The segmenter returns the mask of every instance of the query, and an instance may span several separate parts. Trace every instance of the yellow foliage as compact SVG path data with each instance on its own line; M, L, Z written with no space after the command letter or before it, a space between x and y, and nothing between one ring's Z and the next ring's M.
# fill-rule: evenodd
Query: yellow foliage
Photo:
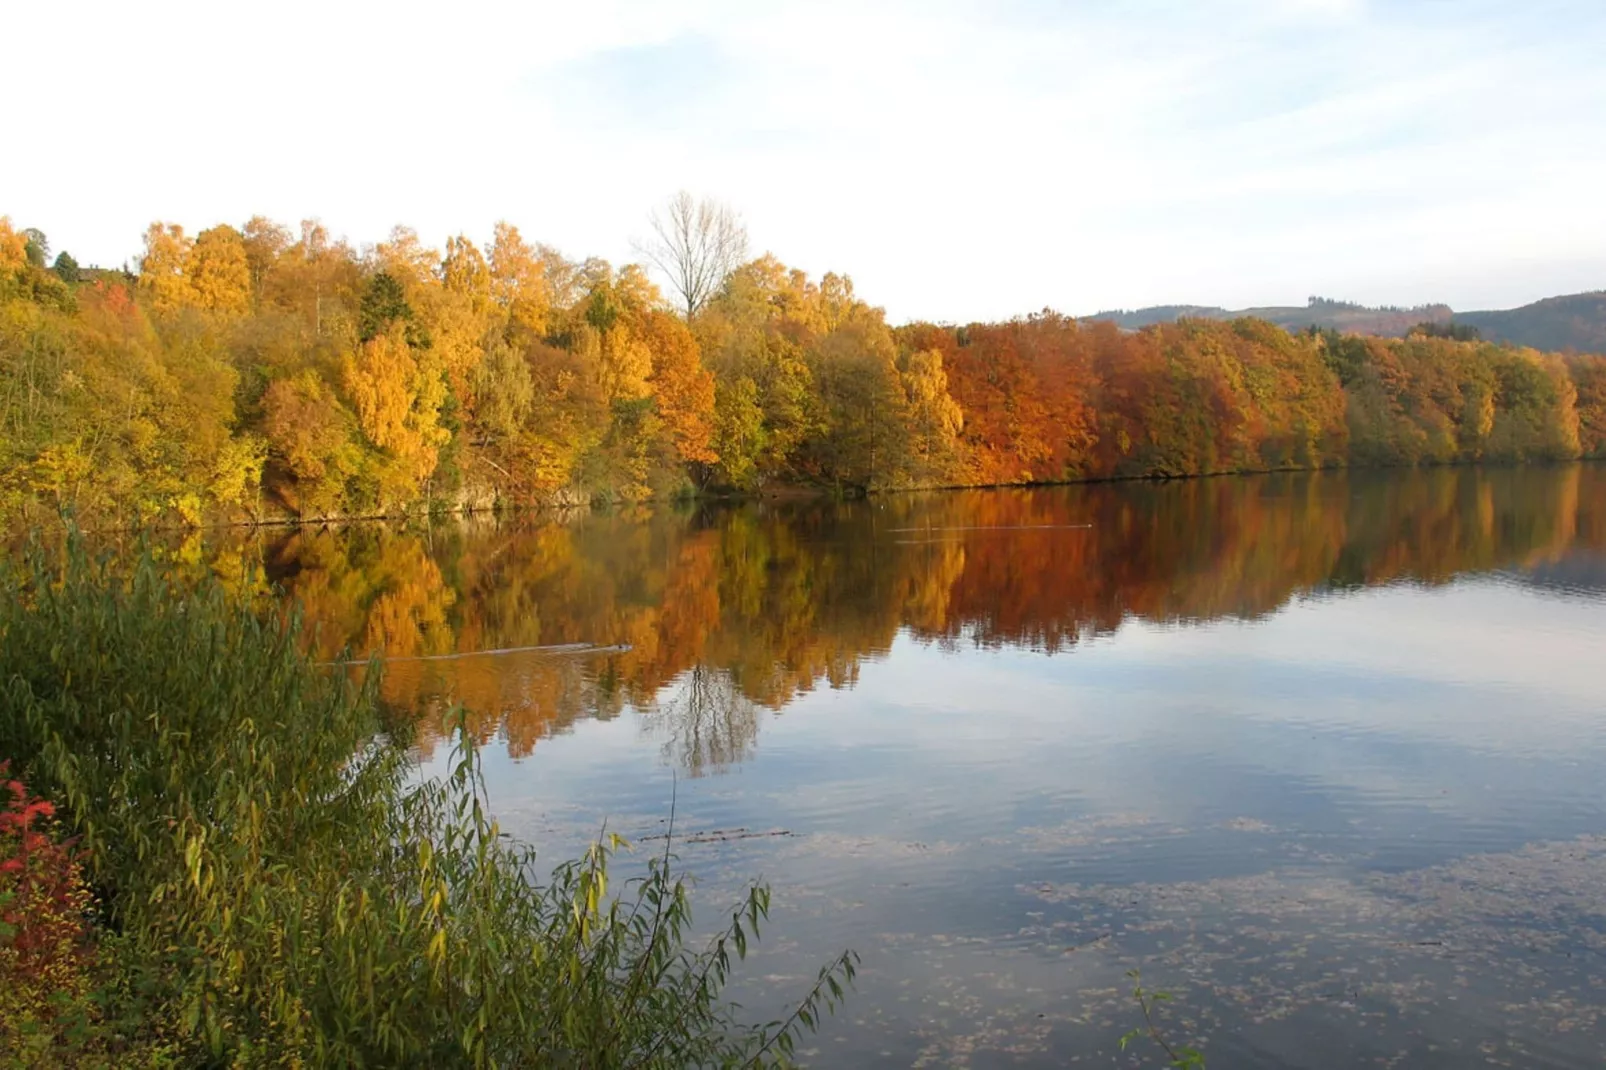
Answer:
M191 239L179 225L151 224L135 287L96 271L71 286L29 260L26 236L0 217L0 504L8 513L75 502L82 514L204 517L214 506L253 508L266 470L269 501L318 515L409 505L424 496L467 503L663 493L694 479L750 489L773 481L860 490L897 486L1486 459L1559 459L1606 451L1606 374L1589 363L1446 339L1297 338L1264 321L1171 324L1125 334L1047 312L1008 323L888 328L883 311L863 301L845 274L812 278L767 254L732 271L689 323L670 311L642 268L568 259L499 222L485 247L454 235L439 254L404 227L363 256L309 219L298 233L258 216L240 228L213 226Z
M27 265L26 253L27 239L20 233L14 230L9 217L0 216L0 273L9 273L23 270Z
M313 220L302 221L300 240L270 259L268 251L280 240L280 236L257 227L255 237L248 235L247 250L253 272L260 271L261 303L275 310L297 313L301 329L314 339L350 337L341 331L350 329L350 316L355 309L361 280L359 265L353 251L342 242L333 242L325 229Z
M650 390L648 379L652 372L652 354L643 341L625 326L618 326L601 334L598 361L599 386L605 399L609 402L636 400L648 396Z
M438 424L439 409L445 398L445 388L438 373L417 360L405 339L405 331L401 324L393 324L389 331L369 340L343 362L343 382L355 410L360 428L374 445L387 452L396 463L385 472L389 497L409 498L435 470L439 447L449 436Z
M260 297L266 280L279 257L291 246L293 239L287 228L265 217L258 215L248 220L242 230L242 244L246 257L253 296Z
M435 270L441 259L437 252L423 245L415 231L408 227L398 226L392 229L389 241L376 245L374 252L378 269L389 273L402 283L410 302L423 287L435 279Z
M264 396L264 428L271 446L299 480L316 481L323 478L331 462L337 459L348 441L345 425L346 415L333 395L316 373L305 372L294 378L278 380L270 385Z
M228 506L243 506L259 485L267 451L266 443L253 434L227 439L218 451L209 486L213 498L220 504Z
M252 289L250 268L245 244L241 234L230 226L222 225L201 232L197 237L185 267L195 302L201 307L212 311L242 315L250 309Z
M964 422L961 408L950 395L941 352L933 349L912 353L907 359L901 376L908 403L912 475L917 481L943 478L951 471Z
M329 515L344 509L345 482L362 468L362 449L353 441L351 417L321 378L311 371L292 378L272 382L263 399L264 415L263 426L271 451L282 461L296 481L291 485L277 488L288 505L304 516Z
M352 400L362 430L373 443L383 449L396 449L405 445L410 437L407 426L414 400L413 387L419 372L418 366L400 331L395 329L364 343L355 357L348 357L343 368L345 387Z
M151 308L159 312L171 312L193 302L194 294L185 270L193 244L179 225L156 222L150 225L144 238L145 252L140 261L139 290Z
M484 259L474 245L464 237L448 239L446 256L442 262L440 284L426 287L420 293L422 324L431 340L431 357L441 365L455 394L471 407L474 374L485 358L487 340L491 337L497 310L493 297L490 271Z
M69 503L75 498L78 487L90 474L94 467L92 459L75 440L41 450L33 465L30 480L33 489L51 494L58 505Z
M543 262L534 249L524 242L517 228L505 222L497 222L488 260L494 297L506 316L510 334L534 338L541 336L547 329L553 301L552 291Z

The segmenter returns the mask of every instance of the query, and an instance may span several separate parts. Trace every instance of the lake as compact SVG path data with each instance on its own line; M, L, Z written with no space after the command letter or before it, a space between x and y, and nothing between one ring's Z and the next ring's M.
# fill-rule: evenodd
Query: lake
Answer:
M1146 1039L1119 1054L1118 1037L1140 1021L1127 970L1174 996L1159 1012L1168 1037L1201 1045L1211 1066L1599 1066L1606 1031L1606 466L1548 468L1303 474L716 506L635 508L555 520L492 520L262 533L249 543L206 547L219 564L255 557L316 624L322 655L385 653L384 697L430 719L457 702L485 740L488 791L505 826L560 859L606 827L658 850L673 800L677 855L697 879L701 920L713 924L749 877L774 884L773 922L733 994L767 1018L837 950L853 946L864 958L856 997L806 1046L816 1066L1160 1066ZM426 770L447 762L439 732L425 731Z

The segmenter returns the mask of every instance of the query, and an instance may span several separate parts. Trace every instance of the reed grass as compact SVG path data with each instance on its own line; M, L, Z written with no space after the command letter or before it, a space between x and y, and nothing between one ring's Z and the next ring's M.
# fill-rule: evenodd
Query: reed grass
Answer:
M78 536L64 547L35 546L0 567L0 753L33 791L55 803L100 906L97 926L110 953L93 1015L101 1030L58 1041L63 1064L145 1051L154 1066L544 1067L623 1068L771 1065L787 1061L798 1038L841 1002L857 961L850 952L831 960L788 1017L765 1024L743 1023L721 990L769 914L769 889L753 885L710 942L692 943L689 890L668 848L651 859L643 876L614 887L609 864L625 843L605 836L582 857L550 869L501 829L488 807L473 737L457 724L453 772L443 780L421 781L409 744L411 726L377 702L378 665L359 683L308 659L296 615L254 604L210 577L175 579L147 552L128 566L92 555Z

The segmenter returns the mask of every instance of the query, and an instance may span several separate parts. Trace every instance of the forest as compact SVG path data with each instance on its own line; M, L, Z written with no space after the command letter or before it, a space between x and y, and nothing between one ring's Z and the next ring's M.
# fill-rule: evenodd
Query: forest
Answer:
M84 268L41 233L0 219L0 519L8 528L66 515L98 527L393 515L809 488L847 495L915 487L1002 485L1309 468L1562 460L1606 455L1606 357L1551 354L1418 332L1401 339L1284 330L1262 320L1185 320L1126 331L1045 311L1002 323L893 325L838 273L812 278L768 255L747 258L744 232L729 210L681 195L666 204L639 265L570 259L501 222L487 244L456 236L435 250L405 227L360 250L309 220L294 230L262 217L191 233L172 223L152 223L135 269Z

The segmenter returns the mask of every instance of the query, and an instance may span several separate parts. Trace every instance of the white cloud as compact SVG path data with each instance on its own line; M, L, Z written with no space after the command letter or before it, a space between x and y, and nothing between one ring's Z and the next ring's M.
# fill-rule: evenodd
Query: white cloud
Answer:
M0 183L0 208L87 260L114 262L133 255L144 223L161 216L197 227L262 211L289 220L315 214L361 242L405 221L435 241L458 229L482 237L501 216L571 251L623 258L649 207L680 185L725 197L745 211L757 243L810 270L843 269L895 316L969 320L1053 306L1073 311L1167 301L1245 304L1300 300L1311 291L1389 303L1515 304L1561 290L1606 286L1603 111L1606 13L1592 2L1524 4L1267 0L1058 4L1045 0L779 4L467 3L454 6L291 2L248 18L229 7L167 1L132 7L91 0L77 5L31 5L7 16L15 83L30 86L29 106L13 112L8 146L27 155Z

